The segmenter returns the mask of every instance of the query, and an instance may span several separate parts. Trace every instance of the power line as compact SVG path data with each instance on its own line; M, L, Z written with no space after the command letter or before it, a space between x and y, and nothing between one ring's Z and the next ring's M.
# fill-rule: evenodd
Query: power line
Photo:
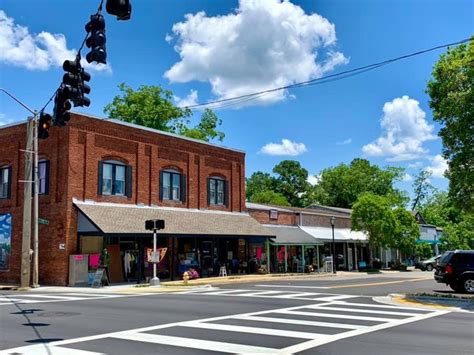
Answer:
M458 41L433 47L397 57L385 60L380 62L367 65L348 70L338 73L325 76L318 78L292 84L285 86L275 88L252 93L224 99L215 100L207 103L191 105L186 107L194 111L202 110L206 108L219 109L241 104L242 103L257 99L263 95L279 91L284 90L321 84L343 79L364 73L398 61L406 59L440 49L465 43L470 41L470 38Z

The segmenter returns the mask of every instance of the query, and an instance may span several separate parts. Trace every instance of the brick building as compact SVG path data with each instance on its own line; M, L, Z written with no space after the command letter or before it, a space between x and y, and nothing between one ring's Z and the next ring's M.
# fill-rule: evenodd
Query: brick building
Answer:
M251 272L248 260L255 253L262 254L265 242L271 235L246 213L245 200L245 156L244 152L115 120L101 119L74 113L65 128L52 127L49 138L39 141L40 162L39 169L39 217L48 220L49 224L39 226L39 242L40 284L66 285L71 255L87 255L90 269L96 267L98 255L106 246L110 254L110 277L113 282L142 280L150 276L151 269L147 259L151 245L151 235L144 227L145 219L165 219L167 227L160 232L159 246L168 250L158 267L161 277L173 278L192 266L204 274L215 274L218 267L225 264L229 271ZM0 127L0 277L0 282L19 282L23 207L24 156L20 150L25 148L26 122Z
M302 272L307 265L311 265L317 270L322 270L325 258L331 256L332 232L331 217L334 217L334 227L335 253L338 257L338 269L354 270L358 268L358 262L363 261L368 262L368 249L367 238L364 233L351 231L351 209L314 205L307 208L285 207L246 202L248 213L261 224L270 233L277 237L270 240L270 272Z

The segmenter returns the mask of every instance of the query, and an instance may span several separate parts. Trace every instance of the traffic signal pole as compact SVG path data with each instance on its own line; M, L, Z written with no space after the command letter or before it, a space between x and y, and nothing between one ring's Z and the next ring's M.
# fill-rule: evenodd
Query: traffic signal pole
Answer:
M39 203L38 199L39 195L39 157L38 140L39 120L33 120L34 132L33 136L34 144L34 180L33 213L33 255L34 259L33 266L33 274L32 287L35 288L39 287L39 228L38 224L39 214Z

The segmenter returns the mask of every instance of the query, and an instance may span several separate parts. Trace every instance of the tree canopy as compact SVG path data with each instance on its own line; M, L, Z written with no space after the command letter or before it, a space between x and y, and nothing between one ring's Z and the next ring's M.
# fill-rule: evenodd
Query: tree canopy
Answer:
M258 192L252 195L250 200L251 202L269 204L271 205L288 206L290 205L286 199L282 194L277 193L273 191L267 190L268 191L264 191Z
M277 164L273 169L273 173L277 174L277 178L276 191L285 197L288 202L293 206L298 207L306 207L307 203L307 196L310 184L307 182L308 176L308 171L304 168L301 165L298 161L290 160L285 160Z
M443 125L439 133L443 143L443 156L447 159L449 168L447 175L450 181L449 194L456 205L466 210L473 211L474 207L474 38L467 44L462 44L456 47L448 49L447 53L441 55L439 60L434 66L431 79L428 83L427 92L431 99L429 104L433 112L433 119Z
M173 103L173 95L170 90L166 90L158 86L154 86L142 85L136 90L122 82L118 87L122 94L114 97L112 101L104 107L104 111L109 117L159 130L170 132L197 139L208 141L215 139L222 141L225 135L216 128L223 123L212 110L206 109L202 115L199 123L193 127L189 126L191 120L192 112L187 108L180 108Z
M406 194L394 187L394 183L402 178L404 170L400 168L389 167L385 168L381 168L376 165L371 165L368 160L357 158L352 161L349 165L342 163L335 167L324 169L321 173L319 182L314 188L312 199L317 203L330 206L346 208L351 208L357 200L359 196L365 193L370 193L381 196L389 196L393 203L399 205L403 205L407 200Z

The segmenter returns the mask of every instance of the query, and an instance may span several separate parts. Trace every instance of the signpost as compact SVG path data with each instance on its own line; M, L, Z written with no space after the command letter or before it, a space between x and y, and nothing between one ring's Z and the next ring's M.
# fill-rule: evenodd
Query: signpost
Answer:
M38 218L38 224L47 225L49 225L49 220L44 219L40 218Z
M145 221L145 229L149 230L153 230L153 277L151 281L150 282L150 286L158 286L160 285L160 281L158 277L157 276L157 264L159 261L157 257L157 242L156 238L157 238L156 234L157 230L160 230L165 228L165 220L156 219L154 220L149 220Z

